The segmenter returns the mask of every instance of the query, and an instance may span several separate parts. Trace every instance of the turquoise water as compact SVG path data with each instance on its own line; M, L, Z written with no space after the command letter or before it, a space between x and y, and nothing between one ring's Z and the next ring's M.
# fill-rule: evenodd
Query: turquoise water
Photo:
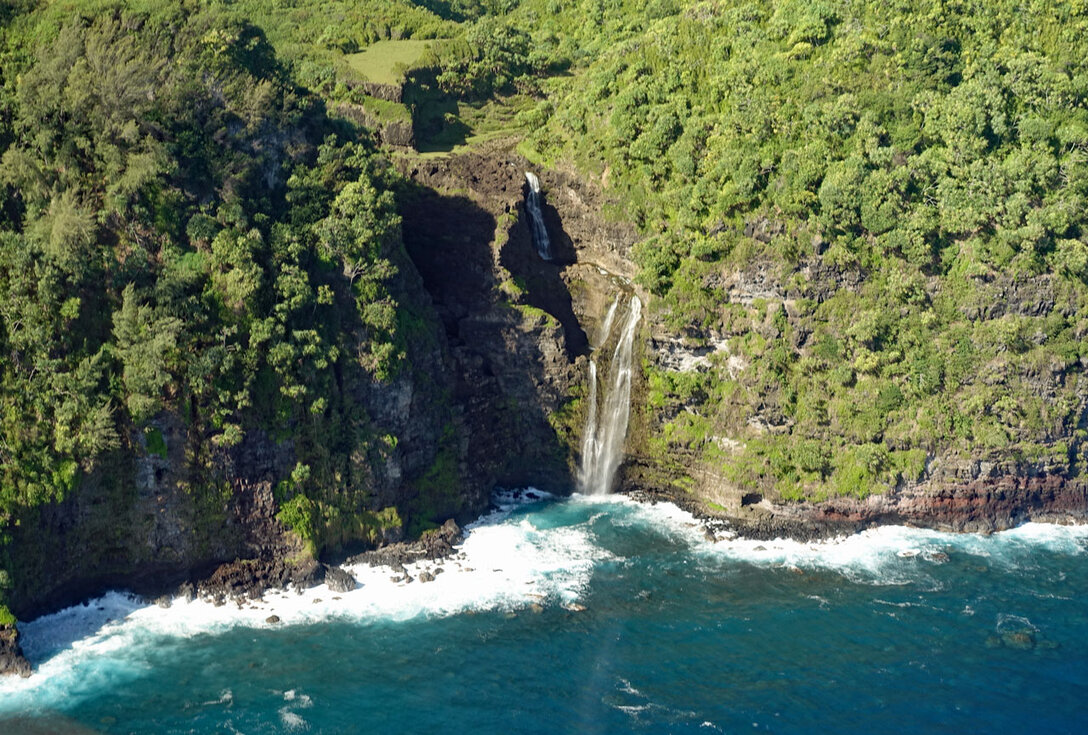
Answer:
M177 602L167 611L117 594L24 626L26 651L39 671L30 680L0 682L0 733L35 724L61 731L200 733L471 732L475 733L766 732L1083 732L1088 724L1088 528L1032 525L988 538L889 527L828 544L707 540L687 515L668 505L644 506L619 498L577 498L519 505L504 499L504 510L474 526L458 559L449 561L434 583L397 585L386 570L355 569L363 587L338 599L325 589L269 596L252 610ZM284 619L280 626L263 623L272 612Z

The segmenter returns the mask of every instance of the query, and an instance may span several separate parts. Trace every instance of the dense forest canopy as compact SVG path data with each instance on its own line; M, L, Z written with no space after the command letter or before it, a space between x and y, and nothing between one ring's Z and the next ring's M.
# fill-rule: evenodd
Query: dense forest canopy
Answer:
M928 458L946 451L989 452L1030 462L1076 463L1083 452L1085 401L1083 367L1088 271L1088 65L1088 5L1072 2L705 2L652 4L643 11L622 4L582 3L573 15L594 8L596 24L564 24L562 15L542 22L583 65L583 70L539 105L548 120L529 140L545 160L573 159L620 190L646 235L637 252L642 282L657 295L658 318L698 341L725 334L738 372L721 365L698 375L650 371L651 403L674 416L659 439L661 452L695 450L736 481L791 497L863 494L918 477ZM722 273L763 265L783 287L773 294L731 294Z
M237 444L248 430L293 437L300 461L281 495L286 523L314 542L322 488L329 488L330 505L365 510L365 450L372 442L364 411L339 393L344 373L354 369L381 381L401 370L407 311L399 310L388 285L398 277L399 226L386 167L355 131L326 117L321 99L297 86L258 26L186 3L139 8L89 3L15 18L5 31L2 120L4 204L0 232L0 528L10 529L30 508L61 499L91 473L123 477L126 455L167 450L153 419L166 409L188 421L198 456Z
M444 99L440 121L487 99L517 96L519 149L537 164L571 164L615 195L644 236L635 251L641 285L656 296L650 318L691 342L720 346L706 370L676 374L646 362L647 406L666 418L652 445L664 463L677 451L716 466L734 482L791 498L862 495L918 478L931 457L951 451L1076 466L1084 454L1088 305L1088 4L1080 0L976 1L498 0L228 2L7 1L0 6L0 545L32 508L63 498L89 474L123 467L131 453L166 451L153 419L166 410L188 421L200 462L256 430L295 439L299 463L279 489L282 520L317 547L347 532L342 521L367 509L367 456L395 438L374 436L364 410L342 394L345 370L381 382L405 369L406 342L426 334L425 320L398 299L405 266L394 199L397 181L367 132L327 114L333 104L360 98L344 57L379 39L441 39L409 75L409 86Z

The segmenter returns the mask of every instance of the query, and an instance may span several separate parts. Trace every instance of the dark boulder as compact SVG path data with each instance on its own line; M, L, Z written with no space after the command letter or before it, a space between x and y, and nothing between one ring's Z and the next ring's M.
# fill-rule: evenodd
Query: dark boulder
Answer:
M18 640L19 636L17 628L13 625L0 625L0 675L17 674L25 678L31 675L31 666L23 654Z
M400 542L354 556L347 561L352 564L362 563L372 566L389 566L394 572L405 573L405 565L425 560L434 561L450 557L454 554L454 546L462 541L464 536L463 531L454 520L450 518L440 528L425 532L419 540L412 542Z
M336 592L344 593L352 591L357 587L357 581L350 573L339 567L331 566L325 566L325 582L331 591Z

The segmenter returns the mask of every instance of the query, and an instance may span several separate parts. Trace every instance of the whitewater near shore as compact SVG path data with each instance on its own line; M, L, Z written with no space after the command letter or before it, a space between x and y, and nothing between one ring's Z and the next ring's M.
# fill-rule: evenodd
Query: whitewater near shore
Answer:
M862 585L884 586L914 583L951 558L965 555L1012 568L1040 551L1081 557L1088 546L1088 526L1028 525L992 535L954 534L896 526L875 528L841 538L815 542L746 539L727 533L716 536L694 517L671 503L643 504L622 496L576 496L561 500L536 492L498 494L493 512L466 528L465 539L448 560L416 562L401 570L359 564L345 567L359 582L354 590L337 594L324 585L305 589L273 590L258 599L215 605L208 600L176 598L167 606L155 605L123 592L115 592L21 625L24 652L36 669L29 679L8 678L0 683L0 711L11 713L57 709L74 697L142 677L146 672L134 652L163 640L212 636L236 628L264 629L342 622L364 625L490 612L513 616L538 613L549 607L574 615L583 614L596 568L624 561L622 537L649 528L689 555L694 565L727 570L737 565L788 570L794 574L831 573ZM614 540L606 545L600 542L603 527Z

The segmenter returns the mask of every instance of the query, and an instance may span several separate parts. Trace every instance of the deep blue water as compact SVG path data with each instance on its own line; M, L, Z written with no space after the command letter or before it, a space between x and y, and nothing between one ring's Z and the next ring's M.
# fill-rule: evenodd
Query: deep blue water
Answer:
M707 542L688 517L670 506L647 507L616 498L577 498L512 507L482 522L434 583L394 584L387 570L358 570L363 587L337 601L324 589L270 598L257 610L179 603L164 611L118 595L25 626L26 647L39 671L29 680L0 683L0 712L20 719L0 723L0 733L35 724L53 730L123 733L346 733L457 732L488 733L984 732L1081 733L1088 727L1088 529L1034 525L984 538L889 527L829 544ZM278 626L262 622L273 611L285 620Z

